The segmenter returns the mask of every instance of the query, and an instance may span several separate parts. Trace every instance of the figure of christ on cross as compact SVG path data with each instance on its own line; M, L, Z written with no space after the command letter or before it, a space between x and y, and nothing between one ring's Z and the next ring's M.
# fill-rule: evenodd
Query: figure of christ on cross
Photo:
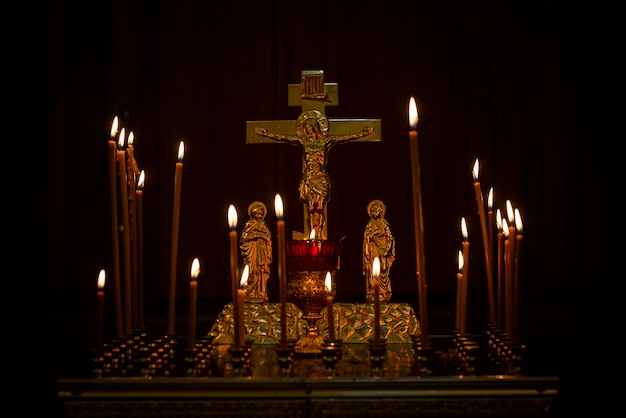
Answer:
M299 185L299 198L307 208L309 229L316 239L325 239L325 221L326 205L330 197L331 182L327 169L327 163L329 151L332 146L369 136L374 132L374 128L370 126L363 128L361 131L342 135L328 135L329 129L329 121L323 113L314 109L301 113L296 121L295 127L296 135L289 135L277 133L273 133L262 127L255 127L255 133L273 140L292 144L301 147L303 151L304 166Z

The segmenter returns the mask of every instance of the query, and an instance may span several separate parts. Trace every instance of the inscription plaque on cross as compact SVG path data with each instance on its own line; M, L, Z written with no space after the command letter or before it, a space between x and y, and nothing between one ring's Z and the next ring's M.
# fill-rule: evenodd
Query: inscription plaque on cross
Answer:
M288 89L289 106L301 106L302 112L296 120L250 121L246 122L246 143L250 144L282 142L299 146L303 151L303 166L299 189L299 198L304 205L304 233L295 235L296 239L308 238L327 239L327 203L330 198L330 180L327 169L328 154L331 147L341 143L362 141L373 142L382 140L380 129L381 123L380 119L328 119L325 114L325 106L338 106L338 91L336 83L325 83L323 70L302 70L301 84L289 84Z

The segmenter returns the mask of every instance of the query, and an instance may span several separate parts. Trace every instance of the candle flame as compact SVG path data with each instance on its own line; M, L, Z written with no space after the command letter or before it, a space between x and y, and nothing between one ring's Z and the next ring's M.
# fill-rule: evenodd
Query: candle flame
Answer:
M228 210L228 223L230 230L235 230L238 221L237 216L237 212L234 206L235 205L230 204Z
M101 291L104 289L105 283L105 275L106 277L105 270L103 269L101 269L99 273L99 276L97 282L97 286L99 291Z
M461 229L463 241L466 242L469 240L465 217L462 217L461 220Z
M506 219L502 219L502 226L504 235L508 240L509 234L509 230L508 225Z
M279 221L283 219L283 202L281 197L280 194L276 194L275 199L275 210L277 218Z
M249 265L245 265L245 266L242 273L240 283L240 289L244 289L247 284L249 272Z
M118 131L118 124L119 124L117 115L115 116L113 120L111 129L110 134L110 138L112 139L117 135Z
M498 232L498 233L502 233L503 228L502 225L502 218L500 209L497 209L496 214L496 224Z
M472 170L473 181L476 183L479 179L479 161L480 160L476 159Z
M375 280L379 280L380 272L380 262L379 257L375 257L372 264L372 275L374 279Z
M144 188L145 178L145 171L143 170L141 170L140 175L138 179L137 186L137 190L141 190Z
M413 96L410 97L409 106L409 121L410 129L412 130L416 130L419 119L418 114L418 110L416 102Z
M180 141L178 152L178 161L179 163L183 161L184 155L184 149L185 151L184 142L182 141Z
M492 186L489 191L488 198L488 211L491 212L493 211L493 205L494 193L494 189Z
M513 225L514 223L514 212L511 201L509 200L506 201L507 219L509 224Z
M516 207L515 212L515 221L516 229L519 234L523 234L523 225L521 217L521 215L518 209Z
M195 281L198 277L200 272L200 263L198 258L196 258L192 261L191 270L191 280Z
M459 250L458 253L458 273L462 273L464 265L464 259L463 254L461 250Z
M125 149L125 128L122 128L119 135L118 142L118 149L121 150Z
M133 146L134 142L134 133L132 130L129 134L128 139L128 147Z
M310 240L315 240L315 229L313 229L312 231L311 229L310 236Z
M329 272L326 273L325 282L325 289L328 296L330 296L332 293L332 286L331 273Z

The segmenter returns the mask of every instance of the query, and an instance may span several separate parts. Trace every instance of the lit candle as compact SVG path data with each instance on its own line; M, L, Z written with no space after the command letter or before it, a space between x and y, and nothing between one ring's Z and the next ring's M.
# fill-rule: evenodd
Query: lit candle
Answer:
M459 329L461 334L466 334L466 324L467 302L468 278L469 252L469 238L465 218L462 216L461 223L462 238L463 260L463 276L461 294L461 309Z
M196 326L197 292L197 279L200 272L200 263L198 258L195 258L192 263L191 267L190 290L189 317L189 344L188 348L191 350L195 343Z
M463 267L464 263L462 251L460 249L458 252L458 259L457 282L457 289L456 308L455 325L455 329L460 331L461 327L462 298L463 284Z
M139 177L136 188L137 225L136 230L137 228L137 276L138 310L138 322L140 326L143 326L144 320L144 301L143 252L143 191L145 183L145 173L142 169Z
M517 281L519 274L519 268L520 246L523 239L523 225L519 209L515 208L514 211L514 218L516 230L516 234L515 257L515 280Z
M509 242L508 250L507 274L509 277L509 281L510 293L507 305L510 303L509 322L510 326L506 328L511 341L515 340L516 336L515 323L515 283L515 253L516 235L514 210L511 201L507 199L506 203L507 217L507 221L509 233L507 241Z
M504 263L503 257L504 237L501 213L500 209L497 209L496 214L497 238L497 315L497 327L500 331L503 325L504 311L504 277L503 279Z
M378 349L380 342L380 298L379 300L380 286L379 282L380 274L380 261L378 257L375 257L373 261L372 268L372 281L374 300L374 347Z
M509 232L509 238L511 241L509 247L510 257L511 263L513 262L513 258L515 253L515 233L516 235L515 226L515 219L514 210L511 201L507 199L506 204L507 216L507 220ZM511 265L511 271L512 269L512 264Z
M286 324L286 305L287 283L286 256L285 252L286 248L285 226L283 218L283 202L280 195L276 193L275 200L275 211L277 219L277 226L278 258L279 262L278 266L279 284L280 310L281 308L280 319L281 334L280 341L281 348L286 348L287 325Z
M139 173L134 155L134 133L130 131L127 139L126 156L128 199L129 223L129 228L131 247L131 293L133 297L132 304L133 311L132 318L133 327L137 328L141 325L139 322L139 294L137 256L138 252L137 235L137 227L136 229L137 217L136 188L136 177Z
M335 340L335 329L333 313L333 307L332 284L331 273L327 272L325 280L325 285L327 304L328 329L329 336L329 340L331 341Z
M417 106L414 97L411 97L409 103L409 139L411 159L413 194L414 225L416 252L417 277L418 281L419 316L421 331L422 341L426 343L428 336L427 308L425 262L423 228L422 204L419 154L417 125L419 120Z
M510 254L511 242L513 238L508 227L506 219L502 219L503 227L503 231L505 239L504 244L504 265L505 287L505 329L510 338L510 333L514 333L512 324L513 318L513 299L512 278L511 271L509 267L511 263L511 255Z
M174 333L175 315L176 281L177 257L178 247L179 216L180 212L180 204L182 181L182 176L184 152L184 142L180 141L179 145L177 161L175 169L174 190L171 247L169 292L169 306L168 329L168 333L171 337Z
M235 345L238 349L244 342L244 330L245 324L244 309L246 296L246 292L245 287L246 287L249 273L249 266L245 265L237 291L237 301L236 305L235 326Z
M116 162L117 156L117 144L115 138L118 132L118 118L116 115L113 120L108 143L109 149L109 170L111 221L111 232L113 260L113 281L115 309L115 320L117 336L121 337L124 333L122 309L121 282L119 251L119 233L117 191L117 166Z
M495 324L495 304L493 296L493 271L491 261L489 237L485 213L483 196L479 179L479 162L477 158L473 167L472 174L478 211L483 239L483 244L487 276L490 324Z
M494 216L493 208L494 192L494 188L491 187L488 194L487 211L488 239L488 253L489 257L488 264L488 293L490 310L489 313L491 326L495 325L497 321L496 316L495 289L495 286L493 274L493 269L494 265L492 257L493 257L493 238Z
M311 252L310 253L311 256L318 256L320 248L321 243L322 242L315 239L316 235L315 234L315 229L312 229L310 233L310 237L309 242Z
M519 289L520 285L519 278L520 258L521 250L521 243L523 239L523 225L520 212L516 207L514 213L516 232L516 239L514 261L515 266L513 300L513 324L515 331L514 335L515 339L511 342L516 345L520 343L519 326Z
M106 270L102 269L99 274L97 282L98 314L98 323L97 346L99 347L103 344L103 331L104 309L104 297L105 275L105 271Z
M132 284L131 269L130 232L128 206L127 173L125 155L125 130L123 127L119 134L117 155L119 166L119 174L122 210L123 226L124 265L124 280L125 318L125 331L128 335L132 330L132 299L131 288Z
M233 311L235 312L237 308L237 291L239 286L238 263L238 251L237 226L238 220L237 211L232 203L228 208L227 217L228 215L229 237L230 259L231 287L232 291Z

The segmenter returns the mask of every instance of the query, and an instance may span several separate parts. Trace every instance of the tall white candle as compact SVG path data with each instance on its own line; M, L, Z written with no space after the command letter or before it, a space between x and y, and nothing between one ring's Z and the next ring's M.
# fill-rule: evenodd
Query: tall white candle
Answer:
M512 340L512 344L519 345L520 341L520 329L519 320L520 316L519 307L519 289L520 285L519 276L521 245L523 238L523 225L520 212L516 207L514 213L516 232L516 238L514 260L514 276L513 305L513 325L515 332Z
M497 317L496 321L498 330L502 330L504 318L504 273L505 269L504 256L504 233L501 213L500 209L497 209L496 214L497 240Z
M469 237L466 222L464 217L462 217L461 222L462 241L463 257L464 262L463 265L463 276L461 294L461 310L459 328L460 334L465 334L466 332L467 297L468 285L469 247Z
M195 343L196 330L197 306L197 279L199 275L200 271L200 263L198 258L195 258L192 263L191 268L190 280L189 313L189 343L188 347L191 351Z
M372 268L372 280L374 300L374 344L375 348L378 348L380 343L380 296L379 298L380 288L379 280L380 278L380 261L378 257L375 257L373 261Z
M287 325L286 316L287 273L286 268L286 247L285 226L283 218L284 211L283 208L283 202L280 194L276 194L275 199L275 211L277 219L277 248L279 264L278 263L279 286L280 310L280 324L281 330L280 343L282 349L286 348Z
M119 167L119 175L123 226L124 267L124 296L125 314L124 321L126 334L132 332L132 286L131 263L130 238L130 226L128 208L128 200L127 177L125 149L125 129L122 128L119 134L117 155Z
M229 238L230 260L231 288L232 294L233 312L236 312L237 308L237 291L239 287L238 266L238 246L237 229L238 218L237 211L234 205L230 204L228 208L227 218L228 216Z
M235 347L239 348L243 345L244 341L244 329L245 325L244 310L246 294L245 286L246 288L249 272L249 266L245 265L237 291L237 301L234 320L235 324Z
M168 335L174 335L175 313L176 283L177 256L178 252L178 236L179 228L180 202L182 183L182 176L184 152L184 143L182 140L179 144L177 163L175 168L174 191L171 246L170 271L169 301Z
M413 195L414 222L418 289L419 317L422 341L426 343L428 339L428 334L426 282L423 224L421 183L417 124L419 120L417 106L414 97L410 97L409 104L409 140L411 160Z
M493 273L490 249L490 236L488 232L485 214L484 200L479 179L479 160L476 158L472 173L473 181L475 192L477 206L480 222L483 239L483 245L486 269L488 289L489 313L490 324L495 324L495 304L493 296Z
M327 317L328 325L329 341L335 340L335 329L333 313L333 307L332 284L332 279L331 272L327 272L325 279L325 286L327 302Z
M110 194L111 224L112 251L113 255L113 280L116 330L118 338L124 335L122 304L121 279L119 253L119 232L118 211L117 188L117 182L116 178L117 174L117 154L116 152L117 148L116 137L118 133L119 121L116 115L113 120L108 143L109 151L109 172Z
M106 277L105 270L101 269L97 282L98 312L97 343L97 347L101 346L103 342L104 314L104 289Z
M457 281L456 300L455 325L455 329L460 332L462 319L461 315L462 309L462 302L463 280L463 267L464 263L462 250L458 250L458 260Z

